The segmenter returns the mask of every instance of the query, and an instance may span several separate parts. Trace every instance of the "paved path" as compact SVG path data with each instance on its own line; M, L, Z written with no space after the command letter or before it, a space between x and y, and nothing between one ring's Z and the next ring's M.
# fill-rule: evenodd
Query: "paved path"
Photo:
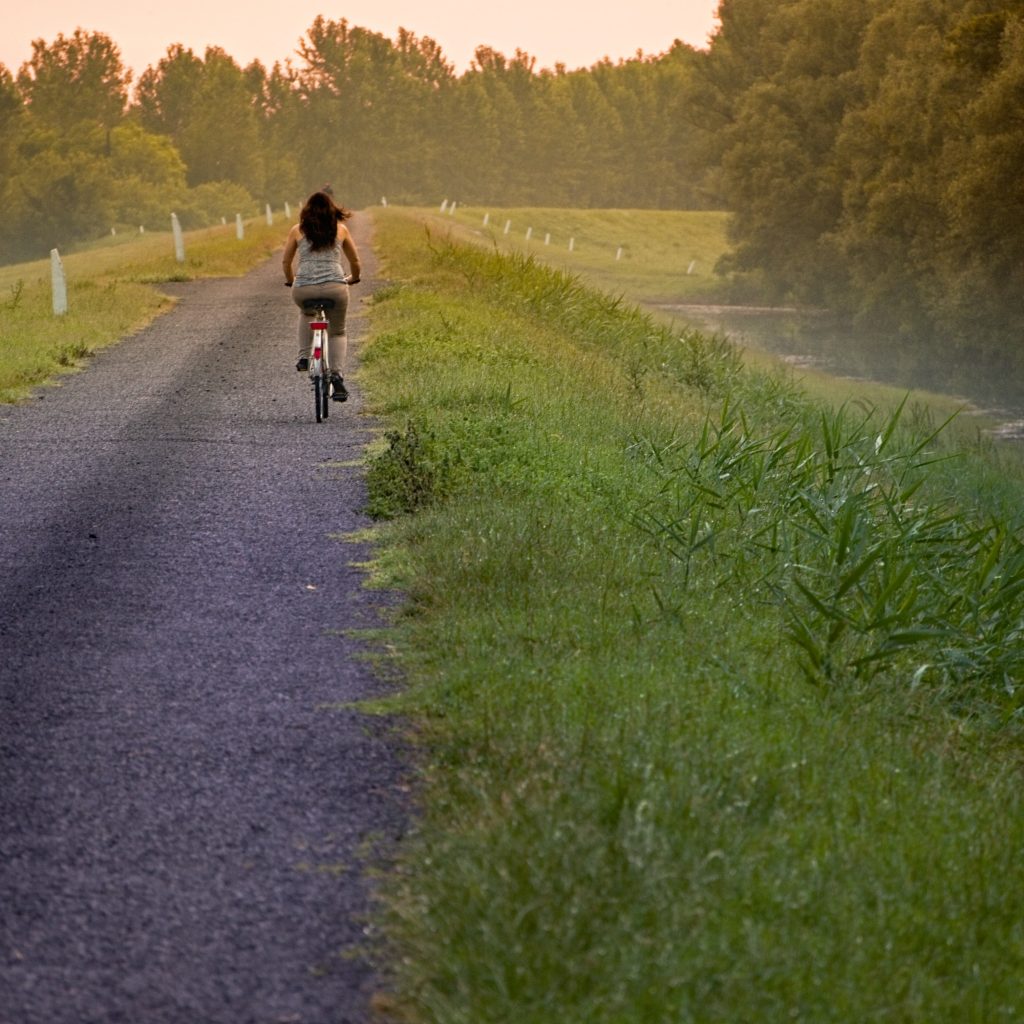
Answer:
M382 689L345 630L378 624L382 596L363 589L358 563L367 549L328 539L366 525L357 459L369 433L358 390L318 426L308 385L294 370L294 310L275 259L243 279L172 285L180 305L135 337L98 355L86 370L20 407L0 407L0 1024L206 1024L363 1022L377 980L363 958L367 890L360 871L377 842L395 839L404 827L401 756L386 724L339 706ZM358 307L373 287L371 258L369 282L354 289L352 340L364 334Z

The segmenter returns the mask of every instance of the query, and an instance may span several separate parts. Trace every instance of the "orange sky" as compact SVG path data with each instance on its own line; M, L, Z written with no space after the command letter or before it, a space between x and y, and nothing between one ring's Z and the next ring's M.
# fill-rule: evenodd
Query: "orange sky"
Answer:
M606 56L616 59L632 56L639 48L646 53L661 53L677 38L702 47L713 29L718 0L626 0L617 3L576 0L513 0L498 5L492 0L379 0L350 6L326 4L321 0L287 0L280 4L221 2L206 0L158 0L141 5L135 0L22 0L5 6L0 44L0 62L14 73L30 55L32 39L53 40L58 33L70 34L77 26L107 34L119 45L125 64L139 72L160 59L168 45L179 42L201 53L207 45L219 45L243 64L257 58L268 66L293 56L298 42L318 13L393 36L399 26L435 39L459 72L465 69L477 45L484 44L511 55L518 46L536 57L540 68L562 62L571 68L587 66Z

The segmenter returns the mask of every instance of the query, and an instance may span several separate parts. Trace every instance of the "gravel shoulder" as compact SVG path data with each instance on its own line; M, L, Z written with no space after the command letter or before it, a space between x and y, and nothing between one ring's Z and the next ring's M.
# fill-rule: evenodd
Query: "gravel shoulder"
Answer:
M0 1024L159 1022L362 1022L379 981L365 957L369 900L364 866L407 827L403 751L387 725L345 706L384 690L349 631L379 624L389 596L362 587L366 547L332 539L367 526L359 457L373 430L354 382L351 399L318 426L307 381L294 371L295 312L275 258L246 277L168 286L180 299L174 310L29 402L0 413ZM359 308L376 283L368 238L356 220L368 272L350 307L350 372L365 328Z

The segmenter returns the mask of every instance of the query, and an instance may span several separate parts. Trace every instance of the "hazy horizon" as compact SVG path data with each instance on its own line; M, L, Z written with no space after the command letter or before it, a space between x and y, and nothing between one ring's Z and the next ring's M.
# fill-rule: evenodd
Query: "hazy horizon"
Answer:
M137 75L160 60L170 45L180 43L201 55L207 46L219 46L243 66L257 59L267 67L295 58L298 44L318 14L395 37L400 27L435 40L459 73L466 69L477 46L486 45L511 56L518 47L536 58L538 68L565 64L568 68L588 67L606 57L614 61L631 58L639 49L648 55L666 51L676 38L702 48L715 27L718 0L637 0L625 14L609 5L607 17L576 0L558 5L531 0L500 9L479 9L455 0L443 0L428 7L409 0L384 0L370 9L332 10L316 0L294 0L285 10L208 4L190 0L152 9L140 20L137 8L120 0L95 0L86 11L69 0L44 0L41 4L16 6L5 14L5 30L0 41L0 61L13 75L30 56L35 38L51 42L60 34L70 35L77 27L106 34L118 45L125 65Z

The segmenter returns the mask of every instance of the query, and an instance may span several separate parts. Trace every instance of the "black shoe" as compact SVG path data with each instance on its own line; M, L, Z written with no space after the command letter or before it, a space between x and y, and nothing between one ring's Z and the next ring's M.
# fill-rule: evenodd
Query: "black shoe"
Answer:
M299 372L307 371L309 367L309 362L308 358L303 356L298 359L296 363L296 370Z
M348 397L348 393L343 383L343 379L340 375L334 374L331 378L331 382L333 389L332 399L338 402L342 402L346 401Z

